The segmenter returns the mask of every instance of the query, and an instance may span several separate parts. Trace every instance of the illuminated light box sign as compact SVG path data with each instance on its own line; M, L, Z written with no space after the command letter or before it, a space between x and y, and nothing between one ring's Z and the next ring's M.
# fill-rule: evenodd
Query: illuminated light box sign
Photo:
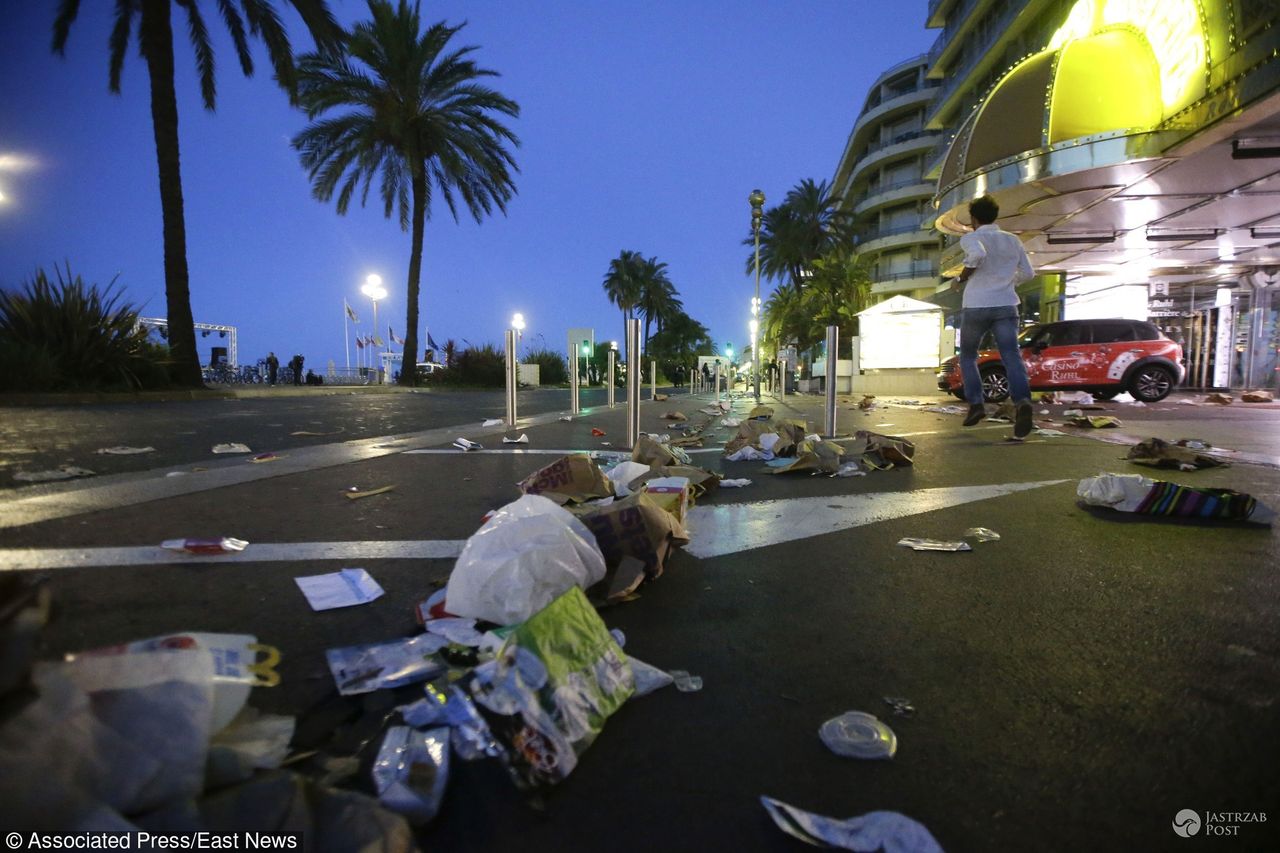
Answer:
M896 296L859 313L860 323L860 369L936 368L940 359L939 353L942 312L937 305L903 296Z

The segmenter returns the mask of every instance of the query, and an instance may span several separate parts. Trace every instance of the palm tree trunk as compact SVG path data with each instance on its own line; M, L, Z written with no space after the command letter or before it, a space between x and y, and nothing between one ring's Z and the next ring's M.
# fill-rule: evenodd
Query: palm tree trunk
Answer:
M647 353L650 335L651 317L647 312L645 316L644 336L643 340L642 353Z
M416 386L416 354L418 350L417 330L419 318L420 281L426 206L426 177L419 162L413 165L412 189L413 199L412 228L412 244L407 286L406 333L399 381L400 385Z
M173 42L170 16L171 0L144 0L140 30L141 46L148 67L154 140L157 155L163 226L163 240L171 382L184 387L203 387L195 340L193 318L190 303L189 273L186 256L185 225L179 154L178 116L174 84Z

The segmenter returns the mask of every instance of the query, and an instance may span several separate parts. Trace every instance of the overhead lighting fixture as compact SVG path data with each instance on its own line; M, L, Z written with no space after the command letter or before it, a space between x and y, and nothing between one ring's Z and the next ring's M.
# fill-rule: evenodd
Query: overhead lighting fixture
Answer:
M1046 243L1053 245L1059 245L1105 243L1113 243L1116 239L1116 233L1112 231L1102 231L1098 232L1064 232L1050 233L1046 235Z
M1280 226L1270 226L1268 227L1258 227L1250 228L1250 235L1253 240L1280 240Z
M1232 140L1232 159L1251 159L1274 158L1280 157L1280 138L1268 137L1266 138L1241 138Z
M1147 229L1146 234L1146 240L1153 242L1194 242L1208 240L1216 240L1220 232L1218 229L1189 230L1185 229Z

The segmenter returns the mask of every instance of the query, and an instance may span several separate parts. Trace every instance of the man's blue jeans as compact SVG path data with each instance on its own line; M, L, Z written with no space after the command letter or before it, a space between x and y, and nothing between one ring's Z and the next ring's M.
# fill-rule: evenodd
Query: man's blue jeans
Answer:
M959 361L964 384L965 398L971 405L983 403L982 381L977 364L978 345L989 330L993 333L1008 380L1010 396L1016 404L1030 400L1030 392L1027 372L1018 346L1019 316L1017 306L970 308L963 309L960 334L961 340Z

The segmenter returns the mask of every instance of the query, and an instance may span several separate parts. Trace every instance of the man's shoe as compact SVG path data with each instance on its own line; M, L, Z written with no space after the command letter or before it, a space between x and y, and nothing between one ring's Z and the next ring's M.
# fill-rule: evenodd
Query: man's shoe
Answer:
M1033 428L1032 418L1033 412L1031 403L1024 401L1017 406L1016 411L1014 430L1014 437L1021 439L1030 434Z
M963 422L963 426L968 427L976 425L986 417L986 412L984 404L971 404L968 413Z

